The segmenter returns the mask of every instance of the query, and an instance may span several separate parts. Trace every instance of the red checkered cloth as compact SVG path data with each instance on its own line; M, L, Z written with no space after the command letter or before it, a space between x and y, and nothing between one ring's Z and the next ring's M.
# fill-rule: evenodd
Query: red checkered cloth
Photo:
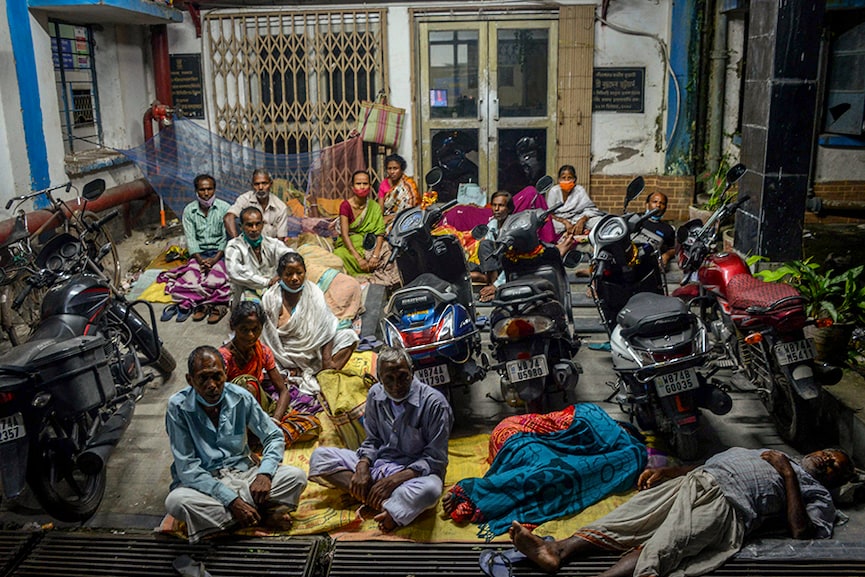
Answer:
M782 299L801 295L793 286L780 283L768 283L747 274L741 274L733 277L727 285L727 297L732 308L738 310L745 310L750 307L769 307ZM801 301L791 301L789 306L802 306Z

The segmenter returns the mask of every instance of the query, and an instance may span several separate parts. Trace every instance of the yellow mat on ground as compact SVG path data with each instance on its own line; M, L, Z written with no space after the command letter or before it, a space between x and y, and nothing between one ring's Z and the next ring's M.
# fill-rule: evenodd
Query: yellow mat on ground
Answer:
M382 533L372 518L374 513L367 510L345 493L310 482L302 495L298 508L293 514L294 525L290 531L270 534L291 535L309 535L327 533L337 540L402 540L427 543L438 542L458 542L483 543L484 539L478 536L478 526L473 524L458 525L448 518L443 518L441 504L423 514L410 525L389 533ZM465 477L481 477L489 466L486 462L489 439L488 433L451 439L449 446L449 463L444 490ZM551 535L559 539L569 536L577 528L597 520L628 499L630 494L611 496L577 514L541 525L535 532L542 536ZM340 441L333 426L327 418L322 418L322 432L319 439L291 447L285 451L284 464L290 464L307 471L312 450L319 445L339 445ZM181 523L167 517L160 530L185 538L185 531ZM261 528L243 529L237 533L261 535ZM508 542L507 534L493 539L494 542Z

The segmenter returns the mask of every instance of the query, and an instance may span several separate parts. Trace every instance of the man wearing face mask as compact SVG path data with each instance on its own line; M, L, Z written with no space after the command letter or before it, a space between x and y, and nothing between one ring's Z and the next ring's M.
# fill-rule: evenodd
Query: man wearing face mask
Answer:
M223 219L229 207L228 203L215 197L216 182L209 174L200 174L193 179L197 198L186 206L182 214L182 224L190 258L188 262L173 270L161 273L157 280L166 284L166 293L172 296L174 303L163 310L162 320L166 321L176 314L176 322L183 322L191 315L194 321L199 321L210 315L207 322L214 324L222 318L230 297L230 288L227 272L223 258L227 240Z
M190 543L195 543L205 536L236 526L244 527L261 525L278 530L287 530L291 525L290 512L296 508L300 496L306 485L306 475L297 467L280 465L284 452L284 436L252 395L242 387L227 382L223 360L218 350L210 346L202 346L193 350L188 358L187 382L190 386L171 396L166 413L166 428L173 457L171 491L165 501L166 510L174 518L185 522ZM253 459L247 441L247 428L261 440L263 451L258 465Z
M282 241L272 237L265 236L262 232L264 225L261 211L256 207L251 206L244 209L240 215L242 234L227 243L225 257L228 274L231 281L234 303L243 300L259 300L266 289L279 281L277 266L281 256L294 250L286 246Z
M288 226L288 210L286 204L276 196L270 192L272 181L271 175L264 169L257 169L253 172L252 181L252 189L238 196L235 202L228 210L224 218L225 227L230 238L236 238L239 233L236 222L240 217L241 213L246 207L253 206L259 209L262 215L264 225L262 233L266 236L282 239L286 238Z
M333 447L318 447L310 457L309 478L317 483L347 491L355 498L379 513L374 518L384 533L409 524L424 511L434 507L441 496L448 460L448 442L453 423L453 415L450 405L441 393L413 376L410 356L405 350L386 347L380 351L377 361L377 374L380 382L371 387L367 397L364 420L367 437L357 451Z
M643 225L643 231L650 233L661 239L659 246L654 247L659 251L662 264L666 269L669 262L675 254L675 246L676 238L674 228L669 224L660 220L666 211L668 203L668 198L663 192L655 192L650 194L646 201L646 214L654 210L657 212Z

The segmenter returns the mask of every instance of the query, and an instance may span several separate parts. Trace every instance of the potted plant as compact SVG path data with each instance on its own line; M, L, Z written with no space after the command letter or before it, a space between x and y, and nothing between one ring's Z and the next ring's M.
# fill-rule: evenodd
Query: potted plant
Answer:
M814 335L815 345L817 349L818 360L835 364L843 364L846 360L848 345L855 326L865 323L865 285L861 278L865 267L859 266L837 274L833 270L821 271L820 266L809 259L802 261L791 261L774 270L761 271L755 275L769 282L783 281L793 286L809 300L805 310L809 317L816 319L831 319L833 324L816 329Z
M689 217L692 219L699 218L704 224L710 215L728 200L732 200L737 194L737 190L728 190L726 178L730 165L728 157L724 155L715 171L707 171L697 177L697 182L704 184L704 191L697 196L697 203L689 207Z

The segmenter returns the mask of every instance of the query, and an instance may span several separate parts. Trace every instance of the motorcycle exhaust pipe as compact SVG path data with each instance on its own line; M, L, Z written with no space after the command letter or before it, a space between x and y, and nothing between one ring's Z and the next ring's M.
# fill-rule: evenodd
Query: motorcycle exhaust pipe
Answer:
M86 449L78 456L76 462L83 473L90 475L96 475L103 469L111 453L118 443L131 420L135 406L134 400L128 398L100 428L88 444Z

